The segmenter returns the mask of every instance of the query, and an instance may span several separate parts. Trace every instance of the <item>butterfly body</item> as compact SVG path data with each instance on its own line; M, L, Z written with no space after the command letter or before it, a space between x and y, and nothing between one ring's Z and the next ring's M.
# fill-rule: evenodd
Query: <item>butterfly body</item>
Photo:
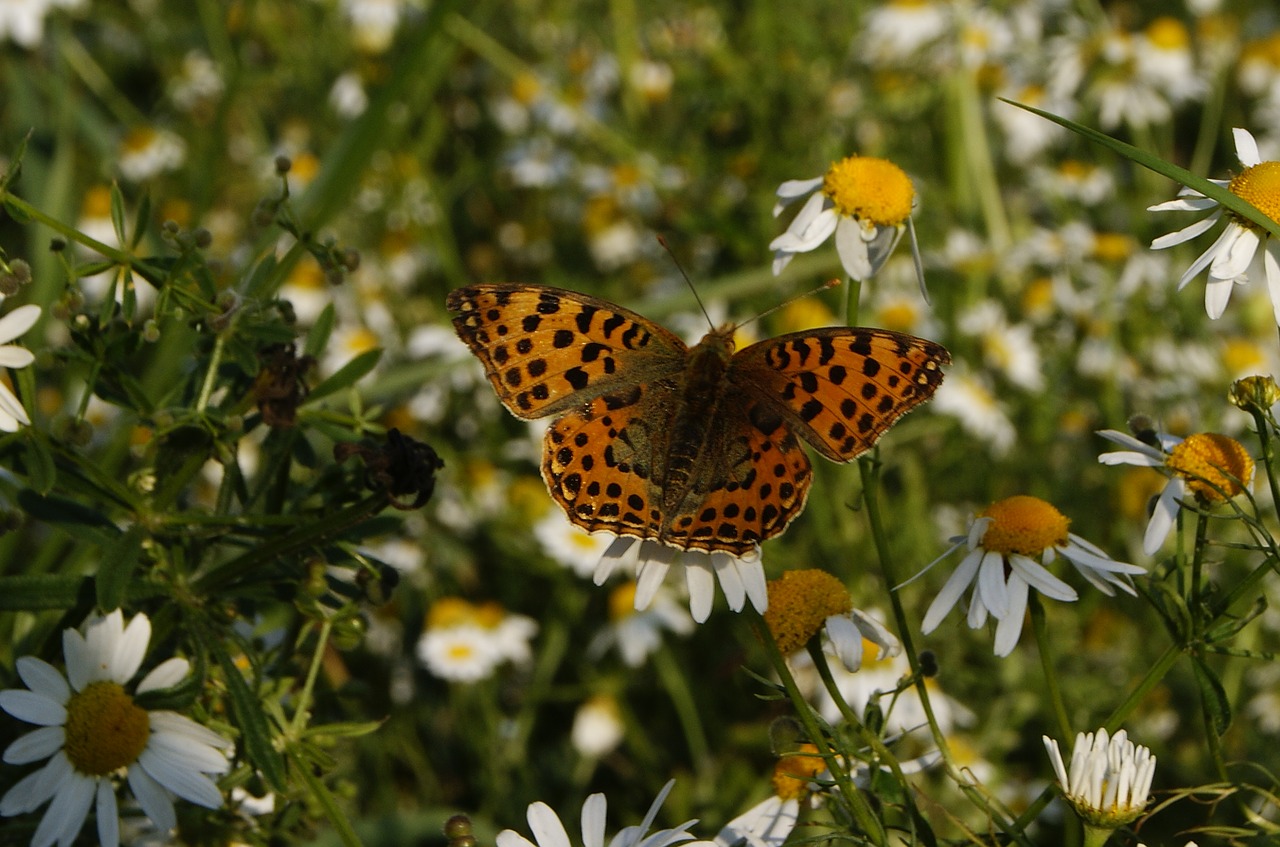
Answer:
M691 349L669 331L631 311L588 295L540 286L490 284L452 291L447 302L458 334L481 361L498 396L512 413L525 419L556 416L545 437L542 473L552 496L575 524L585 529L653 540L678 549L748 555L761 541L781 533L803 508L813 473L800 438L834 461L849 461L869 448L898 417L933 394L942 377L940 366L951 361L945 349L933 342L879 329L834 327L770 338L735 353L732 326L713 330Z

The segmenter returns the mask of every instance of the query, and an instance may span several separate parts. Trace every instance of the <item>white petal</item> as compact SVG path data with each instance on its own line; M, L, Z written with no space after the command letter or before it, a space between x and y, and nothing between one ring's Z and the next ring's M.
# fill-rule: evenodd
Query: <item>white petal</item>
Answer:
M985 550L978 576L978 586L983 604L997 619L1001 619L1009 612L1009 592L1006 582L1004 557L1001 553Z
M39 318L41 314L41 307L34 305L24 305L12 311L0 318L0 344L5 344L21 336L31 328Z
M100 779L97 784L96 797L96 812L99 843L104 847L119 847L119 815L114 786L109 779Z
M679 551L656 542L644 541L643 555L638 576L634 608L640 611L646 610L652 602L663 582L671 564Z
M153 732L162 732L183 737L192 742L204 745L217 750L230 750L234 745L228 739L187 717L175 712L163 710L149 712L149 719Z
M111 679L121 684L131 679L138 671L145 657L151 633L149 618L143 612L134 616L122 633L111 662Z
M773 216L777 217L785 207L801 197L819 188L823 183L824 177L817 177L812 179L788 180L783 182L776 191L776 195L779 199L772 209Z
M27 367L34 361L35 355L25 348L11 345L0 346L0 366L15 369Z
M1028 592L1028 585L1019 578L1011 577L1008 582L1008 612L997 624L994 648L995 655L1003 657L1009 655L1019 640L1024 621Z
M1168 482L1160 495L1144 535L1143 550L1148 555L1153 555L1158 551L1174 525L1179 506L1177 501L1185 496L1185 482L1179 478L1173 478Z
M1075 602L1078 598L1078 594L1072 587L1054 575L1044 567L1030 558L1019 554L1010 554L1007 558L1011 571L1032 587L1045 596L1064 602Z
M539 847L571 847L571 843L561 821L553 810L546 804L542 802L535 802L528 807L527 820L536 841Z
M150 750L176 767L192 769L205 773L225 773L229 768L229 763L221 751L213 747L193 740L182 734L162 730L154 731L148 741L146 749Z
M1205 303L1206 313L1209 318L1214 320L1219 319L1224 312L1235 284L1234 280L1228 279L1215 279L1211 277L1206 285L1205 294Z
M1263 257L1265 276L1269 294L1273 307L1273 314L1278 326L1280 326L1280 242L1274 239L1268 239L1264 249Z
M9 745L3 753L3 762L10 764L21 765L49 758L65 744L65 729L61 726L45 726L22 735Z
M14 717L26 722L42 726L59 726L65 723L67 715L66 710L62 704L41 694L21 689L0 690L0 707Z
M861 227L857 221L851 218L841 218L835 230L835 241L838 254L845 272L854 280L867 280L873 275L873 269L868 254L868 245L862 238Z
M1162 249L1191 240L1209 229L1216 223L1220 215L1212 215L1196 222L1181 230L1161 236L1153 240L1151 244L1151 249Z
M593 574L593 581L597 586L603 585L616 568L621 567L629 574L633 572L637 565L642 542L636 539L624 536L618 536L610 545L601 556Z
M606 796L600 792L588 797L582 808L581 819L581 825L584 847L603 847L606 823L607 803Z
M32 846L49 845L56 841L69 845L82 828L95 796L96 780L72 772L61 784L32 838Z
M1097 435L1125 447L1163 461L1164 453L1152 446L1126 433L1109 429L1096 431Z
M736 558L738 573L742 580L747 597L756 611L763 615L767 610L768 604L767 582L764 570L761 549L758 544L748 553Z
M1238 160L1246 167L1254 167L1262 162L1257 145L1251 133L1241 128L1233 128L1233 136Z
M222 796L215 783L191 764L161 753L150 744L138 758L137 764L146 770L148 774L170 792L188 801L207 808L219 808L222 804Z
M131 790L145 814L161 831L172 830L177 824L174 804L168 791L146 772L144 768L135 766L128 769L127 778Z
M536 845L522 835L510 829L499 832L495 840L497 847L536 847Z
M872 239L866 243L866 253L870 269L869 276L878 272L892 254L905 230L905 226L880 226L875 228L874 235ZM837 247L839 247L839 232L837 232ZM862 233L865 242L866 232Z
M974 551L966 555L960 564L947 580L942 589L927 610L921 628L922 634L930 634L950 611L976 576L982 557L980 552ZM957 549L953 547L948 553Z
M1259 234L1252 229L1231 223L1227 231L1235 230L1235 237L1227 242L1218 252L1210 267L1210 278L1236 280L1247 272L1261 240Z
M1145 454L1127 451L1115 451L1107 453L1100 454L1098 458L1099 462L1106 465L1131 465L1149 467L1163 467L1166 460L1162 457L1155 458Z
M691 615L697 623L703 623L708 619L713 606L715 594L715 577L708 554L686 552L680 558L685 566L686 583L689 595Z
M863 648L863 639L855 624L847 615L832 615L825 620L825 629L837 656L845 667L851 672L857 672L861 667Z
M1042 736L1042 740L1044 744L1059 783L1065 789L1069 786L1066 769L1056 740L1046 736Z
M1234 240L1233 226L1227 226L1210 247L1203 252L1184 272L1180 278L1176 287L1180 291L1215 259L1222 247Z
M137 688L138 693L161 689L170 688L180 683L188 674L191 666L187 660L175 657L167 660L159 665L146 675Z
M1206 197L1198 192L1191 192L1190 198L1181 194L1178 199L1167 201L1147 207L1147 211L1203 211L1218 206L1217 201ZM1156 246L1153 241L1152 247Z
M0 382L0 412L8 419L12 419L12 425L6 422L0 429L12 432L17 431L21 425L30 425L30 419L21 403L6 384Z
M862 610L854 608L851 613L851 619L857 627L862 637L879 646L877 660L883 659L887 657L895 657L902 652L902 644L896 637L884 624Z
M43 695L56 702L65 705L71 695L71 690L64 676L50 664L35 657L25 656L17 659L16 668L21 679L33 692Z
M26 776L10 788L0 799L0 815L7 817L28 813L35 810L51 798L57 786L57 781L49 777L51 772L64 773L70 769L69 763L60 770L55 759L42 768ZM66 763L66 758L62 755L61 762Z
M735 612L739 612L744 607L746 596L746 590L736 557L723 552L710 553L710 560L726 598L729 608Z

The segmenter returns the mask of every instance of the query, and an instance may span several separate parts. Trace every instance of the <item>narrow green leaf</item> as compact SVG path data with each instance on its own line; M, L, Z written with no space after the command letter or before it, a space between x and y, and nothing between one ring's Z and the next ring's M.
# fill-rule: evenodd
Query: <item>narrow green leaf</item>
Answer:
M118 244L128 244L125 222L124 201L118 183L112 182L110 194L110 216Z
M379 348L361 353L347 363L330 377L311 390L306 402L310 402L333 393L350 386L373 369L381 358L383 350Z
M145 533L141 526L133 525L103 550L95 582L98 607L104 611L110 611L121 607L137 566L140 556Z
M1225 188L1138 148L1091 128L1042 110L1013 101L1001 98L1005 102L1053 122L1105 147L1138 164L1195 190L1274 236L1280 237L1280 222L1273 220L1251 204Z
M120 533L117 527L102 513L73 501L56 496L44 496L29 488L18 491L17 503L31 518L51 525L75 539L104 547L112 543Z
M283 792L287 789L284 761L273 745L270 727L265 714L234 660L226 650L223 642L218 639L211 639L208 644L224 674L228 691L232 716L241 732L247 758L262 774L274 791Z
M72 575L39 574L37 575L0 576L0 611L29 611L64 610L79 606L87 608L94 602L94 582L91 578Z
M138 208L134 217L134 223L133 230L129 244L131 249L135 251L149 227L152 205L149 191L144 191L140 199Z
M26 428L27 436L23 443L24 453L23 458L29 486L41 495L47 495L52 489L57 479L56 464L45 434L34 428Z
M1216 673L1198 656L1192 656L1193 668L1204 706L1207 711L1215 732L1220 736L1224 735L1231 723L1232 717L1231 705L1224 688Z
M304 354L319 357L326 348L336 321L336 315L334 307L332 303L325 306L308 333L304 347Z
M21 205L10 201L10 195L6 193L4 196L4 207L7 214L17 223L21 225L28 225L32 222L32 218Z

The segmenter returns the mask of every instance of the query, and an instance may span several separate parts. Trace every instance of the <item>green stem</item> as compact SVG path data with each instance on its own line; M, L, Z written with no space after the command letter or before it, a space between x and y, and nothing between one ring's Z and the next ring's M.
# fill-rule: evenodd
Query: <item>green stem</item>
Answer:
M808 702L800 691L768 627L758 612L750 610L751 619L760 641L764 646L788 696L792 703L797 717L811 742L816 746L848 807L865 835L876 845L887 845L887 836L882 824L872 811L865 798L853 783L847 770L848 764L841 761L831 747Z
M1203 622L1201 618L1202 600L1203 559L1206 546L1208 515L1199 512L1197 516L1195 544L1193 550L1191 573L1190 598L1190 608L1192 624L1191 640L1198 640L1203 630Z
M847 282L846 295L844 307L844 324L851 327L858 325L860 305L860 295L862 284L860 280L849 278Z
M361 841L332 794L317 774L313 764L304 760L294 752L289 752L288 756L293 772L298 774L307 787L312 797L322 809L343 844L347 847L360 847Z
M665 641L653 655L654 668L676 711L696 770L700 774L706 774L712 763L712 757L698 710L687 680Z
M310 714L310 706L316 680L322 664L323 655L332 629L332 622L326 618L321 624L320 630L311 663L296 705L289 729L289 737L296 740L301 737Z
M1156 685L1160 683L1182 654L1182 648L1177 645L1170 645L1147 672L1140 683L1112 713L1102 725L1110 732L1114 732L1121 728L1123 724L1141 701Z
M203 414L211 397L216 379L216 374L220 366L225 344L225 338L223 333L219 332L215 337L214 346L195 408L196 414Z
M1043 604L1037 594L1032 592L1029 598L1029 606L1034 636L1036 640L1047 692L1058 728L1059 737L1066 739L1072 738L1073 734L1060 687L1055 672L1052 653L1052 641L1047 630L1047 618Z

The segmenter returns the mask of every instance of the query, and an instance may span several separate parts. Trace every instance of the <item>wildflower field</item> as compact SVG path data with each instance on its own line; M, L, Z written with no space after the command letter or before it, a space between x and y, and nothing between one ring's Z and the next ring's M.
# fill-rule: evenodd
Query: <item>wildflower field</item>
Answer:
M0 0L0 844L433 844L454 847L777 847L786 844L1260 845L1280 834L1280 471L1275 464L1280 355L1280 125L1280 8L1271 0L901 0L772 4L611 2Z

